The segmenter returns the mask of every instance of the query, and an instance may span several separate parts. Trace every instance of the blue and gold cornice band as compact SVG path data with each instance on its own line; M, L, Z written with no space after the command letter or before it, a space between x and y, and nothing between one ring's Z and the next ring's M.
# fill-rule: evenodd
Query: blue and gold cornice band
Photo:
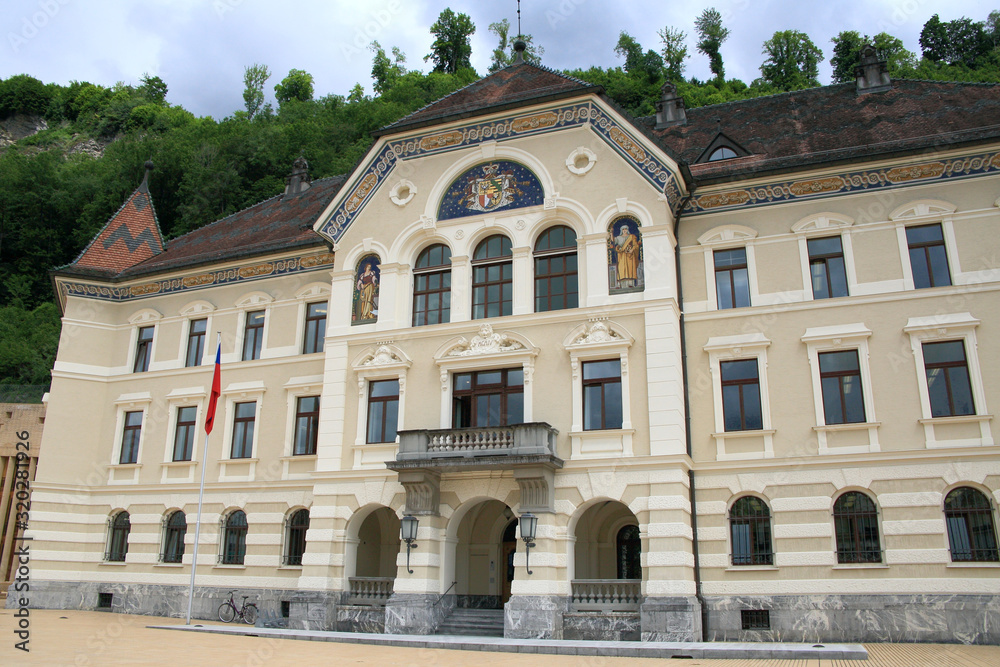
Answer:
M737 188L692 197L684 207L683 215L693 215L745 209L760 206L822 198L859 192L919 185L954 179L961 179L1000 173L1000 151L968 154L899 166L851 171L791 181L783 181L756 186Z
M665 196L676 215L683 199L674 168L644 147L633 128L620 123L597 104L586 102L540 110L523 115L467 125L388 142L368 162L348 193L343 197L335 210L317 227L317 231L333 241L338 241L371 198L376 190L392 172L397 162L470 147L489 141L503 141L575 127L590 126L608 145L625 159L640 175Z
M334 256L331 252L304 256L262 261L239 266L122 286L113 286L59 279L60 288L64 297L80 297L115 302L121 302L203 289L210 287L253 281L268 278L332 268Z

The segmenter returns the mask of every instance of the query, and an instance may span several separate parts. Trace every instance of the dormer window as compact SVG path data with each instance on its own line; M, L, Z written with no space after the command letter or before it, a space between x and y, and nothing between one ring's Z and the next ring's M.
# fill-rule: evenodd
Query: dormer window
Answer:
M715 149L711 154L708 161L711 162L729 159L738 157L737 153L729 147L723 146Z

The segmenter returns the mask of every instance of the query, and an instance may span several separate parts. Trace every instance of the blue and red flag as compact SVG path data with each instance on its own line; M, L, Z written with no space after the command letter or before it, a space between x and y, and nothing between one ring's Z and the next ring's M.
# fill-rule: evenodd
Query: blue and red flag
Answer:
M213 428L216 411L217 403L221 393L221 341L217 349L211 393L205 421L205 428L206 434L210 434Z

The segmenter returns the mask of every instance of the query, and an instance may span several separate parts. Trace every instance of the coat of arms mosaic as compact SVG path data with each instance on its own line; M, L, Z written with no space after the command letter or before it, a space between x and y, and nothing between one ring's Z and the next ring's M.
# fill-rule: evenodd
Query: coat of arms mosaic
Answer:
M484 213L489 213L542 204L544 200L544 191L538 178L524 166L511 161L494 161L471 168L459 176L446 191L439 208L438 219L443 220Z

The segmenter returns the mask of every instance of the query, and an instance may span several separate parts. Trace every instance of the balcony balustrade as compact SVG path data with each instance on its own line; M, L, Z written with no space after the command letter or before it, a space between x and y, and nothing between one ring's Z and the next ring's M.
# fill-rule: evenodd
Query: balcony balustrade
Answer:
M394 578L384 577L349 577L349 584L350 588L347 601L349 605L383 606L393 593L394 583Z
M641 580L625 579L608 579L604 580L575 580L571 581L572 593L572 611L638 611L641 603Z
M475 458L504 456L509 457L554 457L557 431L547 423L527 423L508 426L406 431L399 432L399 448L396 461L432 461L436 459Z

